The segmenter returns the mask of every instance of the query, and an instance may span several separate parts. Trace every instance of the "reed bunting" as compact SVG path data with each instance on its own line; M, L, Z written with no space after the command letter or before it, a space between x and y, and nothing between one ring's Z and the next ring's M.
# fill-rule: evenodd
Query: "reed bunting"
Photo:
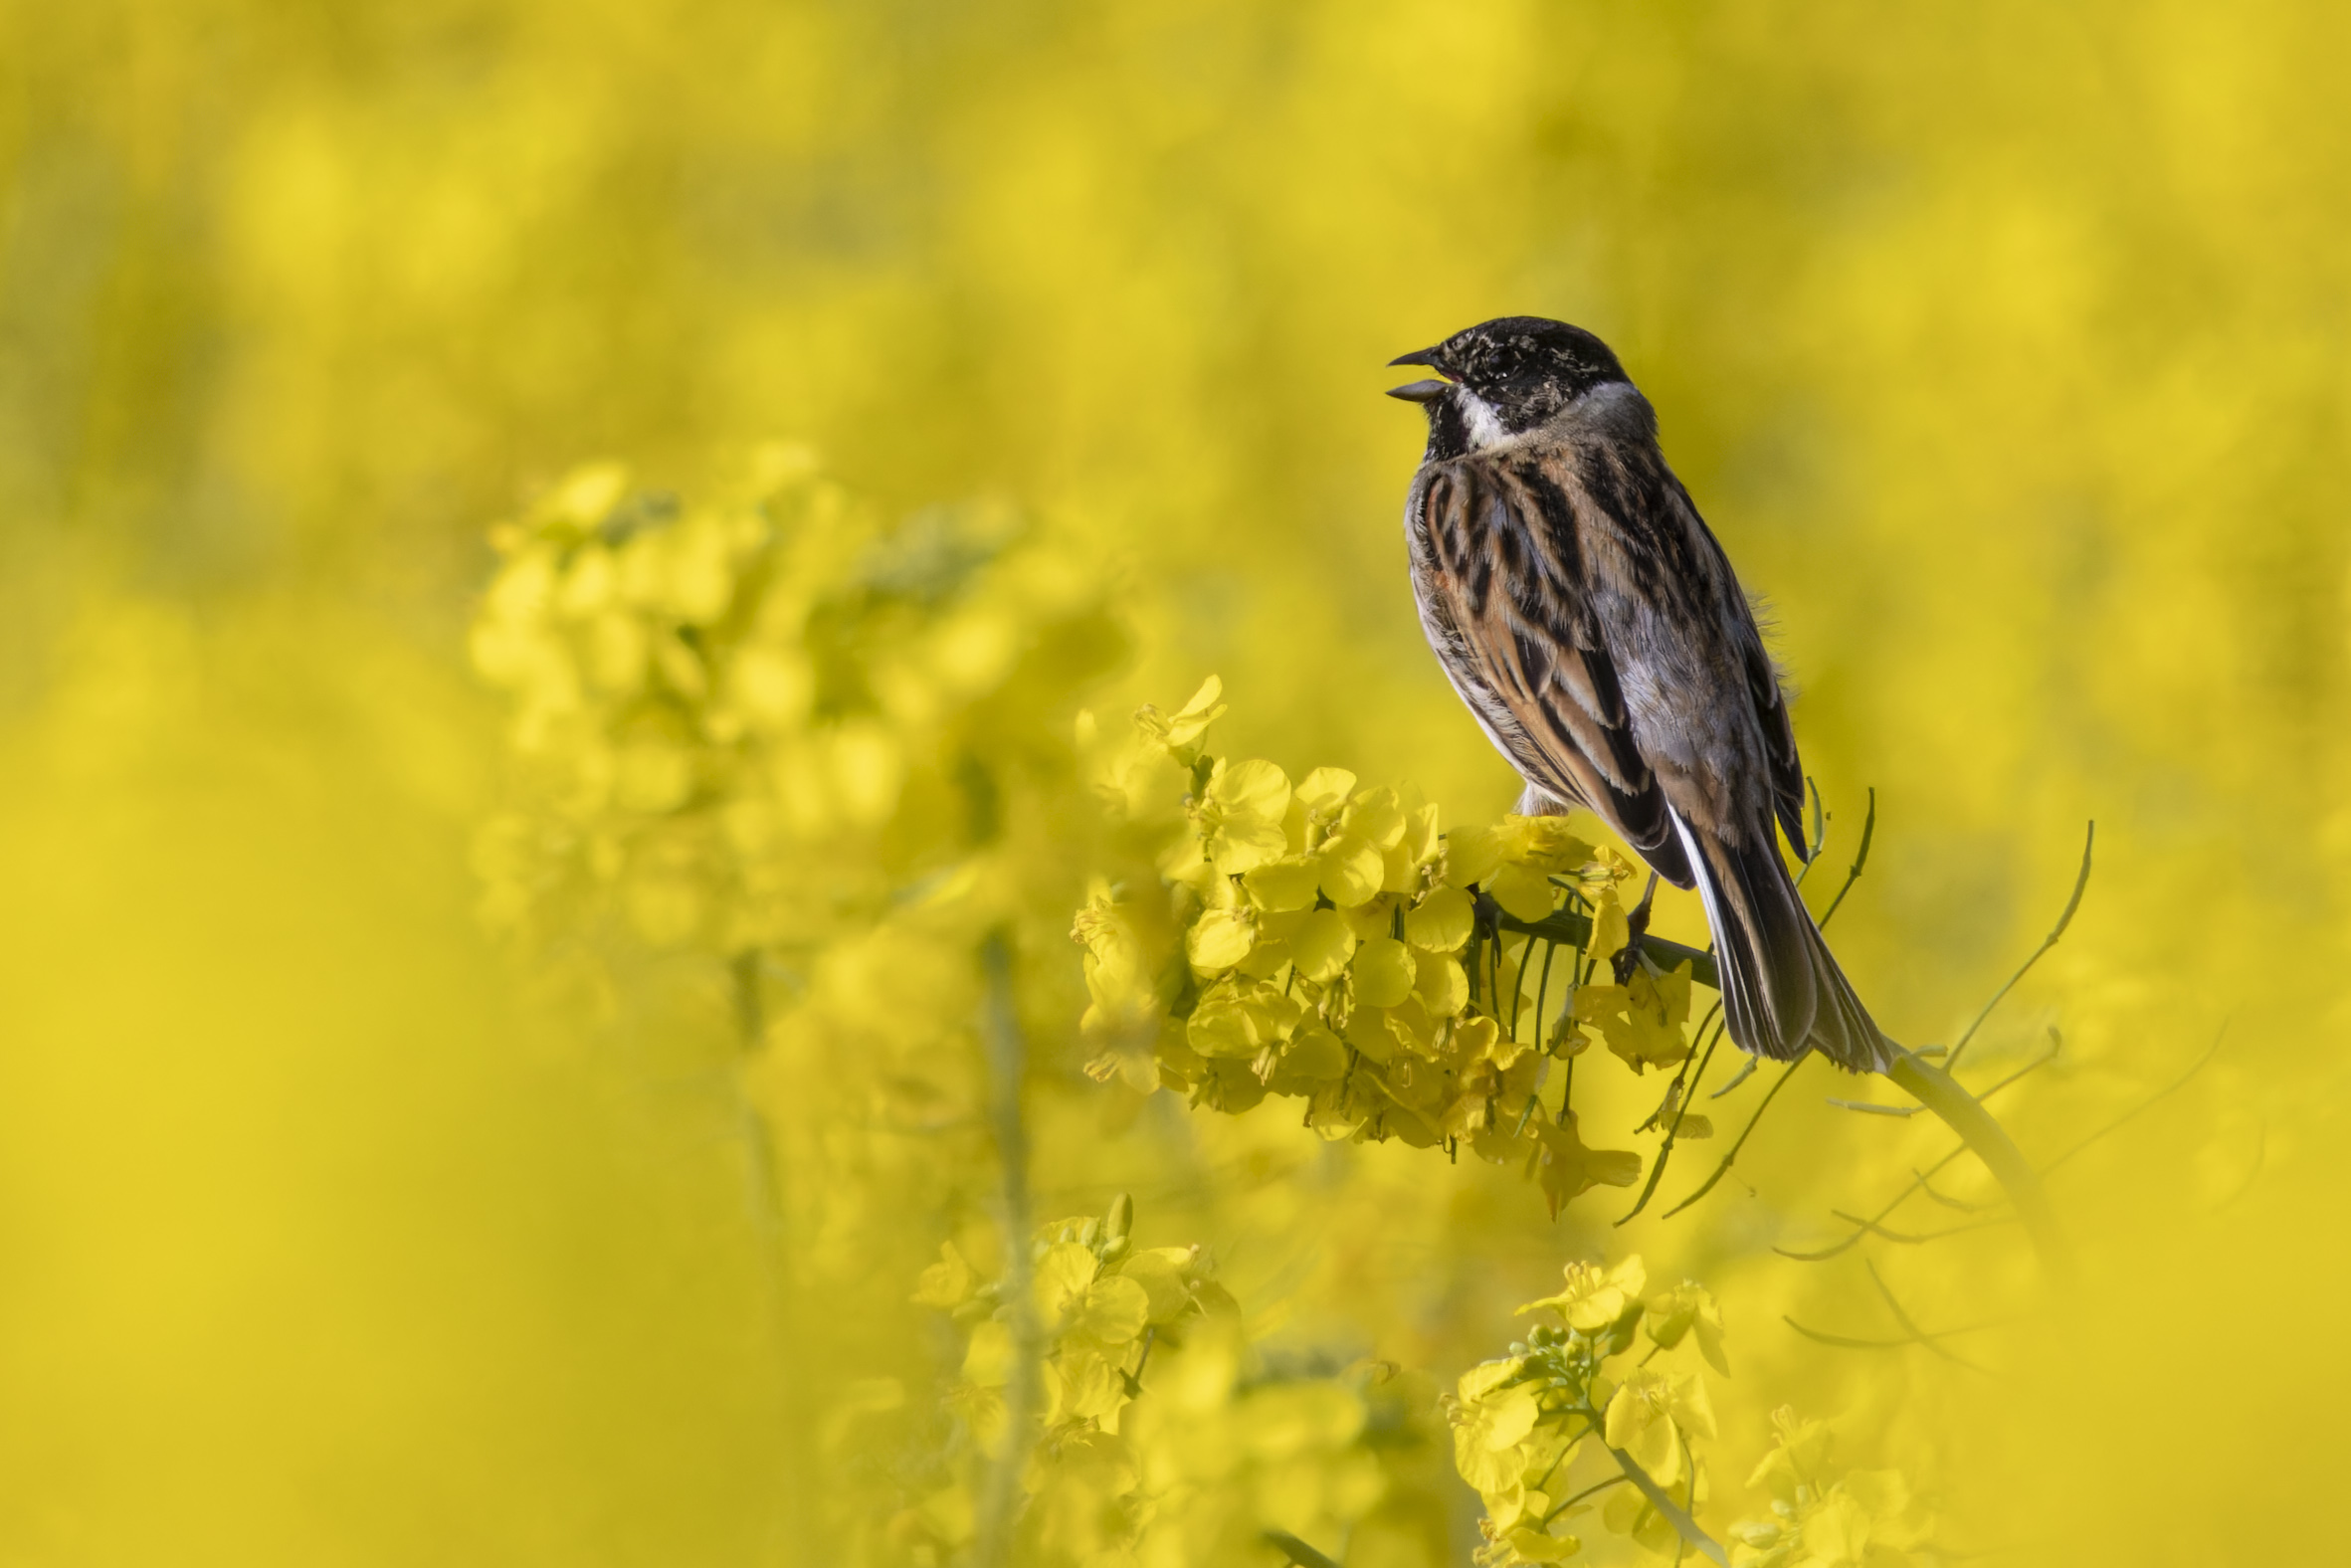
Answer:
M1804 778L1778 675L1730 563L1662 454L1655 411L1602 341L1576 326L1533 316L1490 320L1391 362L1441 372L1390 394L1425 406L1430 437L1405 509L1413 585L1424 634L1480 726L1527 783L1518 810L1529 815L1591 809L1669 882L1701 891L1731 1039L1749 1053L1790 1061L1812 1048L1849 1070L1881 1071L1893 1054L1828 949L1780 858L1774 824L1802 858Z

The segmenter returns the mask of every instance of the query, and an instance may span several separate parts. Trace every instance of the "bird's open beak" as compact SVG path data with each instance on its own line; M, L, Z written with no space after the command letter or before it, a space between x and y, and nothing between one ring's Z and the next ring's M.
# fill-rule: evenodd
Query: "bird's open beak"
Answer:
M1387 395L1408 401L1425 404L1442 399L1450 385L1444 380L1426 379L1393 389ZM1441 368L1436 362L1437 346L1403 354L1389 362L1393 365L1426 366L1432 368Z

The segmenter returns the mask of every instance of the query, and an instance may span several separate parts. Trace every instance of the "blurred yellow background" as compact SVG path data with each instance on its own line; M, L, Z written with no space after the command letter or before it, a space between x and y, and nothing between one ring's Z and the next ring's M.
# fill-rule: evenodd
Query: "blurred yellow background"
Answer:
M1157 1131L1166 1241L1209 1241L1266 1323L1457 1374L1571 1258L1638 1246L1754 1279L1741 1408L1900 1406L1972 1548L2113 1563L2323 1560L2345 1441L2346 953L2351 885L2351 112L2337 84L2351 23L2327 5L1249 4L250 3L0 5L0 1562L721 1563L825 1560L778 1479L813 1414L771 1337L728 1071L716 1047L661 1027L585 1032L544 1007L476 924L467 843L496 794L500 713L466 668L464 628L491 564L484 529L580 461L611 456L691 491L720 453L788 435L886 512L975 496L1013 499L1119 561L1136 653L1099 707L1179 700L1215 669L1235 704L1220 749L1418 782L1469 821L1515 793L1424 652L1404 588L1398 508L1421 442L1384 361L1487 315L1542 312L1600 331L1661 409L1668 455L1775 620L1840 865L1875 786L1875 856L1835 935L1877 1016L1906 1041L1948 1040L2055 917L2090 817L2100 866L2074 930L1987 1028L1979 1068L2018 1066L2058 1026L2064 1054L2002 1112L2044 1154L2173 1081L2226 1030L2216 1062L2053 1183L2090 1274L2077 1308L1994 1378L1806 1346L1774 1320L1865 1310L1866 1281L1758 1258L1784 1225L1858 1200L1839 1163L1884 1129L1799 1094L1773 1113L1706 1231L1611 1227L1608 1204L1550 1224L1514 1181L1381 1148L1306 1183L1282 1126ZM1093 1209L1142 1157L1073 1118L1043 1211ZM1340 1264L1298 1263L1301 1236L1386 1217Z

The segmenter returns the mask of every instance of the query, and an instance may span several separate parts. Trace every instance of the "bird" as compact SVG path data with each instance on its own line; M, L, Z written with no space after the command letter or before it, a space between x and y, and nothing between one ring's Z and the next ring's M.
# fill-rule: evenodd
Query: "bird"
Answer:
M1600 337L1548 317L1512 316L1485 321L1390 362L1438 372L1389 393L1425 408L1429 438L1404 510L1412 586L1422 628L1452 686L1526 786L1516 809L1526 816L1592 811L1667 882L1699 891L1710 931L1728 1032L1747 1054L1791 1062L1813 1050L1852 1072L1884 1072L1899 1049L1880 1032L1841 969L1800 896L1776 842L1782 830L1799 859L1809 858L1802 818L1806 781L1779 673L1730 561L1663 455L1656 412Z

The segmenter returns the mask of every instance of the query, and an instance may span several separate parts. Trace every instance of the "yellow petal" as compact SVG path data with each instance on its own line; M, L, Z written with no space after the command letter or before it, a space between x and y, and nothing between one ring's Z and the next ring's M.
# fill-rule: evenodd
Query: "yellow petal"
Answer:
M1539 1409L1533 1390L1524 1386L1517 1386L1502 1391L1482 1401L1482 1443L1489 1451L1499 1452L1513 1447L1532 1431Z
M1055 1244L1039 1262L1034 1278L1034 1289L1038 1308L1049 1326L1059 1324L1065 1311L1082 1299L1100 1265L1090 1249L1073 1240Z
M1380 893L1360 905L1341 907L1338 912L1359 941L1394 933L1395 916L1401 902L1394 894Z
M1321 850L1319 882L1323 892L1341 908L1362 905L1381 891L1385 874L1385 859L1378 845L1350 835L1337 835Z
M1192 1051L1209 1058L1254 1058L1264 1043L1254 1038L1250 1015L1238 999L1228 992L1213 992L1203 999L1186 1022L1185 1041Z
M1285 856L1288 849L1287 835L1278 820L1268 821L1241 814L1218 824L1210 836L1207 847L1210 860L1219 874L1227 876L1237 875Z
M1189 1276L1198 1257L1196 1248L1170 1248L1148 1249L1130 1253L1115 1266L1116 1274L1139 1285L1147 1296L1147 1321L1157 1323L1172 1321L1193 1299Z
M1442 842L1439 832L1439 809L1433 802L1407 811L1405 829L1399 848L1403 851L1408 861L1416 867L1426 864L1442 852Z
M1273 911L1302 910L1314 906L1321 869L1316 861L1286 858L1255 867L1245 874L1244 881L1253 902L1262 910Z
M1070 1325L1072 1331L1112 1348L1129 1342L1139 1336L1150 1317L1150 1295L1143 1284L1131 1278L1114 1276L1096 1278L1088 1288Z
M1468 976L1459 960L1449 954L1424 952L1417 954L1416 991L1432 1014L1438 1017L1452 1017L1461 1013L1469 1002Z
M1327 982L1343 971L1355 951L1357 939L1337 910L1319 909L1310 912L1288 942L1291 957L1302 977L1317 982Z
M1484 883L1503 863L1504 846L1501 834L1491 827L1456 827L1445 835L1445 881L1455 888Z
M1278 766L1259 758L1233 763L1219 760L1206 787L1207 796L1229 816L1247 815L1261 821L1278 824L1286 811L1290 796L1290 784Z
M976 1273L951 1243L941 1243L940 1262L927 1268L919 1278L917 1290L913 1298L916 1303L949 1310L969 1297L977 1282Z
M1322 815L1334 811L1343 805L1355 787L1356 775L1345 769L1330 767L1319 767L1308 773L1296 786L1295 795L1311 814Z
M1590 957L1598 961L1606 961L1622 950L1630 938L1629 921L1613 885L1599 893L1595 912L1593 934L1588 947Z
M1391 937L1382 936L1363 943L1356 953L1353 965L1356 1000L1360 1006L1383 1008L1399 1005L1411 993L1416 976L1415 965L1405 944Z
M1349 803L1341 819L1342 832L1384 850L1398 844L1404 835L1406 814L1395 790L1387 786L1381 786L1358 796Z
M1545 918L1553 911L1556 888L1541 872L1525 866L1507 865L1495 872L1486 883L1486 889L1505 910L1520 920L1535 921Z
M1564 1561L1580 1552L1582 1543L1576 1536L1551 1536L1530 1528L1519 1528L1508 1533L1505 1539L1518 1561L1534 1563L1547 1563Z
M1406 914L1405 937L1412 945L1433 952L1455 953L1467 943L1472 931L1473 902L1469 892L1457 887L1445 887L1433 891Z
M1524 1358L1510 1358L1479 1363L1461 1375L1457 1382L1458 1397L1466 1403L1478 1401L1489 1391L1516 1375L1524 1365Z
M1670 1409L1676 1422L1693 1437L1711 1439L1716 1435L1715 1421L1703 1379L1694 1372L1673 1380L1671 1387Z
M1220 678L1211 674L1182 710L1172 717L1162 714L1155 705L1146 704L1133 715L1138 728L1162 745L1172 749L1191 745L1227 707L1221 701L1222 686Z
M1317 1023L1309 1022L1298 1028L1279 1052L1267 1082L1276 1092L1304 1093L1342 1078L1346 1068L1346 1051L1339 1039Z
M1186 938L1187 954L1194 967L1204 973L1216 973L1232 967L1247 957L1256 938L1254 926L1241 910L1210 910L1193 925Z

